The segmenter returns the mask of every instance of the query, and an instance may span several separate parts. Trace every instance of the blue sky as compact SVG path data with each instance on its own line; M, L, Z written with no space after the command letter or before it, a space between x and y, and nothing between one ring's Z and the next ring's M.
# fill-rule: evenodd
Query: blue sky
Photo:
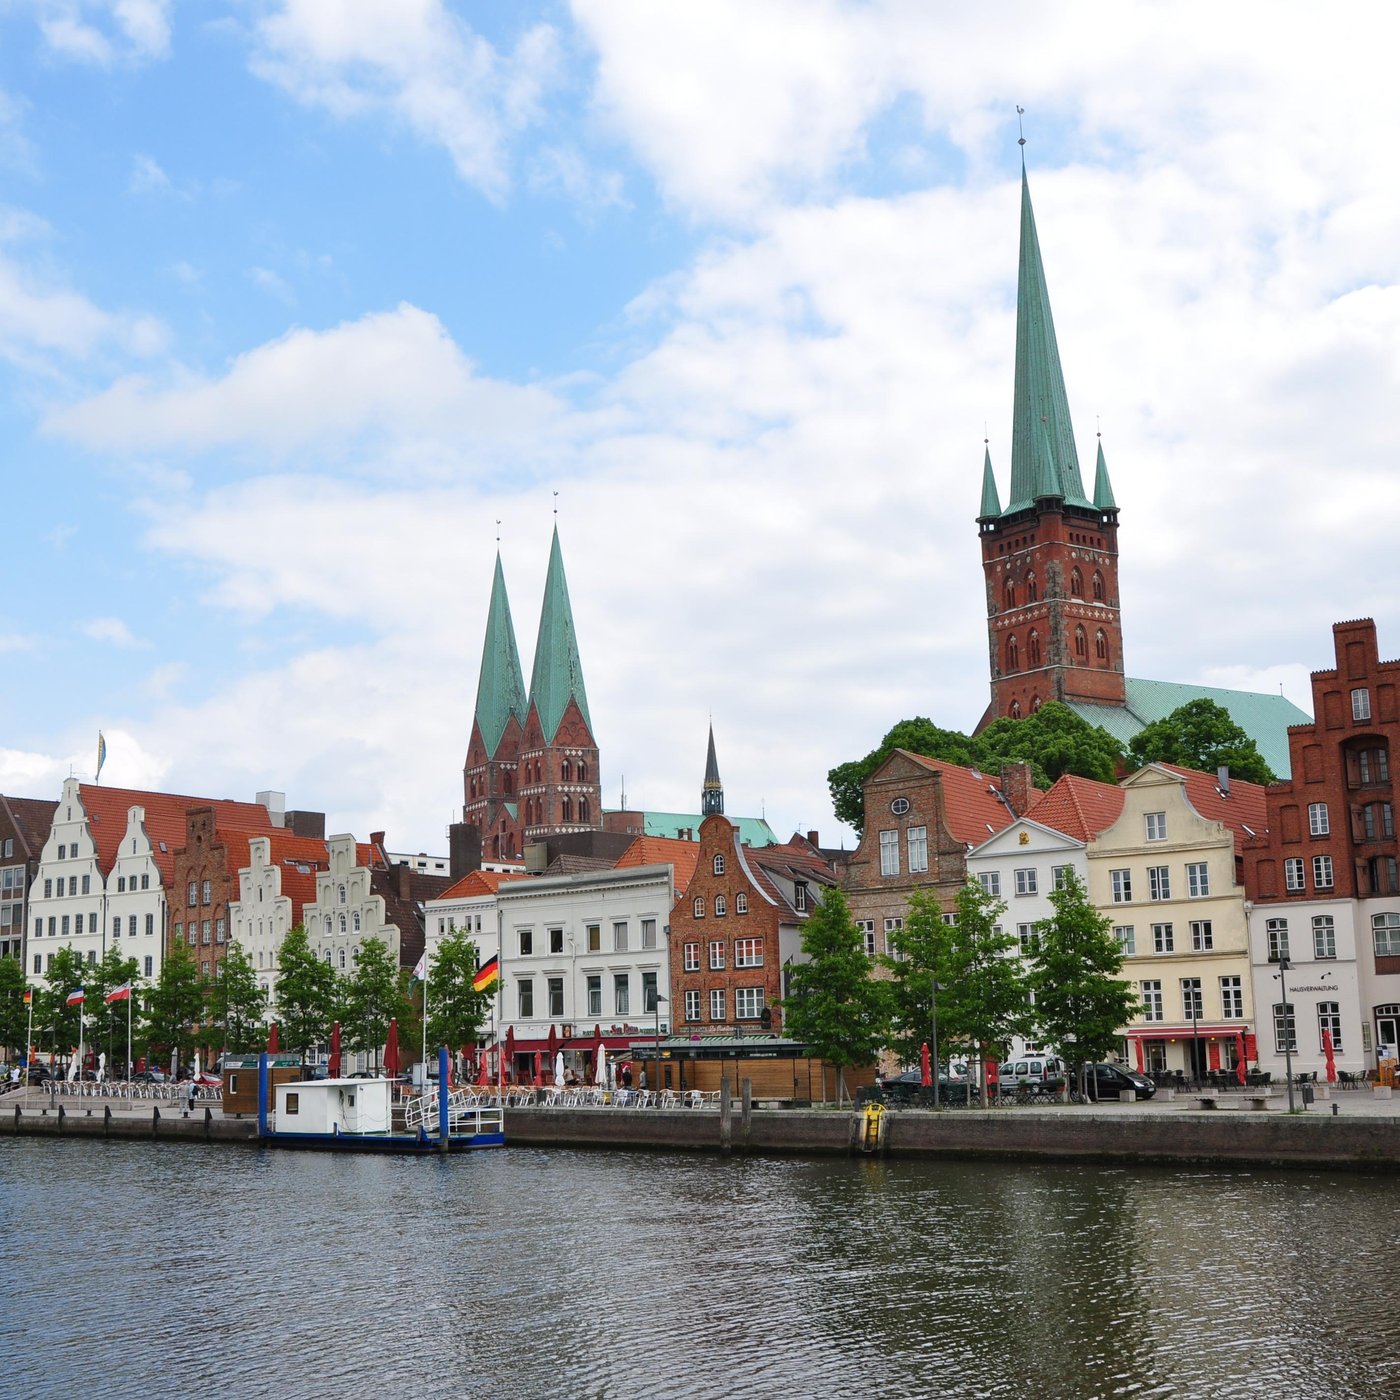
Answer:
M702 7L620 0L492 7L427 0L0 0L0 416L9 511L0 786L50 796L69 769L90 776L98 727L108 735L107 782L240 797L274 786L339 830L387 829L392 846L438 850L457 807L497 531L528 674L555 500L603 763L604 795L673 811L696 804L712 715L731 809L836 838L824 775L912 713L968 729L986 704L986 643L975 525L984 430L1004 486L1009 463L1018 165L1015 104L1025 105L1032 187L1082 462L1099 420L1122 514L1124 638L1131 675L1277 690L1308 706L1307 671L1329 663L1331 621L1374 614L1385 655L1400 647L1385 571L1396 504L1392 406L1400 370L1400 200L1383 159L1400 114L1379 44L1389 11L1360 7L1327 28L1302 4L1210 11L1179 5L1006 6L985 14L914 4L720 0Z

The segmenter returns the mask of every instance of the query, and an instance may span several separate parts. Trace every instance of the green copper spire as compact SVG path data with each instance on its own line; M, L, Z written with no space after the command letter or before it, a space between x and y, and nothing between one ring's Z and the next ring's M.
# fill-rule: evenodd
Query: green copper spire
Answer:
M705 775L702 787L702 815L723 814L724 808L724 799L723 788L718 769L712 722L709 729L708 748Z
M552 742L571 697L576 700L581 714L591 730L591 725L573 619L556 525L553 537L530 687L530 702L537 707L545 742Z
M1048 294L1025 170L1023 163L1011 484L1007 514L1031 507L1036 499L1055 495L1071 505L1089 507L1082 484Z
M486 634L482 655L475 715L489 757L494 755L512 713L523 726L526 712L522 672L500 557L498 551L490 600Z
M1117 510L1116 503L1111 485L1100 438L1098 445L1094 495L1094 506L1101 511Z
M984 469L981 504L978 519L991 519L1001 516L1001 507L988 447L984 447Z

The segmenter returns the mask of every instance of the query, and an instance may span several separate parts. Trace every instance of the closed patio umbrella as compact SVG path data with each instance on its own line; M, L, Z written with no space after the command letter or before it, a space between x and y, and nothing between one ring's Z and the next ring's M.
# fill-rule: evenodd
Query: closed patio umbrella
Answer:
M1247 1073L1247 1058L1245 1038L1243 1032L1236 1032L1236 1062L1235 1073L1238 1083L1242 1086L1246 1083Z
M594 1084L602 1089L607 1087L606 1051L600 1034L595 1043L594 1062Z
M1322 1040L1325 1058L1326 1079L1329 1084L1337 1082L1337 1070L1335 1060L1335 1052L1332 1034L1330 1029L1323 1029Z
M544 1083L543 1064L543 1056L541 1051L534 1054L534 1083L536 1087L543 1087Z
M278 1053L279 1049L278 1036L278 1024L274 1021L270 1026L267 1044L267 1052L270 1054Z
M484 1050L480 1053L477 1080L477 1084L482 1086L489 1084L489 1054Z
M553 1069L554 1075L554 1081L556 1086L562 1086L565 1078L564 1057L562 1050L557 1050L554 1057Z
M925 1041L921 1046L921 1084L925 1087L932 1086L932 1077L929 1045Z
M512 1025L507 1031L505 1039L505 1053L503 1071L504 1079L510 1082L514 1082L515 1066L515 1033Z
M328 1077L334 1079L340 1077L341 1069L341 1029L339 1021L333 1024L328 1062Z
M1139 1074L1145 1073L1145 1062L1143 1040L1139 1037L1134 1037L1133 1041L1135 1056L1136 1069Z
M397 1020L393 1018L390 1023L383 1059L384 1069L389 1076L396 1076L400 1069Z

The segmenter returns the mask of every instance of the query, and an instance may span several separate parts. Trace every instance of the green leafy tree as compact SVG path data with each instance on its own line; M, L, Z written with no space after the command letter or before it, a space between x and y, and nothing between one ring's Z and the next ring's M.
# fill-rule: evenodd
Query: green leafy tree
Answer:
M480 1038L481 1027L488 1014L492 993L475 991L472 985L477 966L477 946L465 931L453 928L438 944L428 969L425 994L426 998L428 1039L431 1045L446 1045L455 1052L463 1046L473 1044Z
M347 1048L372 1053L377 1068L391 1021L399 1019L401 1034L409 1018L409 1006L402 988L397 960L393 958L384 942L376 938L367 938L356 953L354 970L344 982L342 1032Z
M842 822L858 831L863 829L864 819L863 790L866 780L897 748L964 766L973 764L975 751L972 740L960 733L940 728L923 716L897 722L886 734L879 745L863 758L842 764L829 770L828 781L836 816Z
M935 1002L932 983L947 962L952 930L943 920L943 911L935 893L927 889L912 892L901 929L891 931L887 937L892 953L880 959L889 977L891 1020L888 1044L904 1065L916 1065L920 1060L922 1043L931 1042Z
M221 972L208 990L209 1021L221 1033L223 1050L235 1053L249 1052L262 1045L266 1034L263 1019L266 1003L249 956L240 943L234 941L228 945L221 966Z
M1116 1046L1123 1028L1141 1006L1137 993L1122 976L1123 954L1109 919L1093 907L1082 883L1069 871L1063 886L1050 893L1055 915L1037 925L1037 945L1028 979L1034 995L1035 1018L1040 1038L1057 1047L1069 1062L1078 1066L1082 1090L1086 1064L1104 1059Z
M1201 698L1183 705L1164 718L1148 725L1130 741L1129 752L1138 767L1150 762L1162 762L1212 773L1224 765L1236 779L1263 784L1275 781L1276 777L1259 752L1255 741L1233 720L1225 709L1209 699Z
M1051 701L1024 719L999 718L990 725L975 739L977 766L990 773L998 773L1003 764L1018 761L1028 763L1034 771L1036 784L1045 788L1066 773L1110 783L1115 782L1124 757L1121 744L1101 727L1091 725L1063 703Z
M339 979L331 967L316 957L311 950L305 928L299 923L286 934L279 952L279 973L275 988L275 1003L281 1031L279 1038L287 1047L299 1050L304 1060L311 1047L328 1039L340 1002Z
M27 1049L30 1008L24 1003L23 996L27 985L21 961L15 958L0 958L0 1048L14 1054Z
M134 996L138 965L136 957L123 956L120 946L109 947L101 962L88 966L85 987L89 1042L106 1056L105 1065L109 1078L125 1078L127 1046L128 1014L131 1019L133 1060L137 1053L137 1023L134 1004L129 1010L127 1000L107 1004L105 996L127 984L132 984Z
M805 1042L812 1052L831 1063L837 1070L837 1104L845 1095L845 1069L873 1062L888 1036L890 1021L888 983L872 978L870 961L865 953L862 934L851 917L844 895L834 887L825 891L820 904L809 916L803 928L802 949L809 961L793 966L789 994L782 1002L785 1030L791 1038Z
M90 968L72 948L65 946L53 954L46 973L46 982L36 1008L36 1025L41 1022L47 1030L49 1049L64 1055L86 1040L84 1019L87 1003L68 1006L67 997L80 987L86 992L85 982Z
M178 1064L191 1061L198 1036L197 1029L206 1016L206 990L193 955L182 938L173 941L163 960L160 976L147 996L147 1038L151 1054L161 1055L173 1051Z

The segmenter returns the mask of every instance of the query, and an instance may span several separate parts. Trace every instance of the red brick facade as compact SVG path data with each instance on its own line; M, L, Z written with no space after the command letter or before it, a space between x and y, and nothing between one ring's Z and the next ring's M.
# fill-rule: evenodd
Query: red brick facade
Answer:
M174 850L173 880L169 895L168 927L171 948L176 941L183 941L201 974L208 980L216 976L228 942L228 903L238 898L238 868L248 864L248 834L234 838L232 850L225 834L218 831L212 806L191 807L186 814L186 838L184 847Z
M508 720L494 754L488 754L478 721L473 723L464 772L464 822L479 829L482 839L482 858L493 861L519 859L522 853L518 821L505 804L515 804L522 728L513 714Z

